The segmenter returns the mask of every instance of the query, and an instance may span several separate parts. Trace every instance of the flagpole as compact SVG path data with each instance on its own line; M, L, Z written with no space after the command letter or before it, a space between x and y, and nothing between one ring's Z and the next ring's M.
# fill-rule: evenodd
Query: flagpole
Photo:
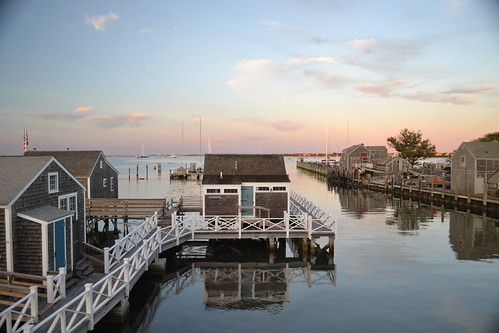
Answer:
M24 144L23 151L25 154L28 150L28 146L29 144L28 139L28 135L26 125L26 119L25 117L24 126Z

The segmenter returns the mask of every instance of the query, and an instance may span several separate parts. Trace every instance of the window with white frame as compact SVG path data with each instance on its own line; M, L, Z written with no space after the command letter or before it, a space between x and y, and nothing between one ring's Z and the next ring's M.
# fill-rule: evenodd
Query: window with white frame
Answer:
M56 193L59 191L59 187L58 174L57 172L50 172L52 173L48 173L48 190L49 194Z
M224 189L224 193L238 193L238 190L236 189Z
M107 178L104 178L103 181L103 186L104 188L107 187Z
M270 191L270 187L257 187L256 190L259 191Z
M207 189L206 192L209 193L220 193L220 189L215 189L211 188L213 189Z
M110 177L110 189L112 193L114 190L114 177Z
M58 198L59 203L59 207L60 209L69 211L74 212L75 219L79 218L78 217L77 206L77 193L70 193L72 194L63 195Z
M103 162L101 159L99 162L100 169L103 169Z
M282 186L274 186L273 189L273 191L286 191L286 187Z
M466 156L460 156L460 167L466 167Z

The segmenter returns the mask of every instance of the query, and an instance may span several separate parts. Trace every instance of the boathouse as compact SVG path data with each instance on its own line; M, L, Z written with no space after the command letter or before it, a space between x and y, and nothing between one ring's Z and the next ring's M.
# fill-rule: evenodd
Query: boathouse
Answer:
M289 190L290 180L285 167L283 155L245 154L206 154L204 164L204 174L202 184L202 202L204 216L221 215L239 215L259 217L282 218L285 211L289 212Z
M85 188L64 166L53 157L47 156L34 156L30 157L16 156L0 157L0 183L2 187L0 194L0 270L9 272L24 273L41 276L47 276L49 272L56 271L60 268L66 268L68 273L72 271L77 261L83 257L82 244L85 240L84 216L85 194Z
M118 198L118 172L107 160L102 151L94 150L36 151L33 150L25 152L25 156L53 156L84 185L87 191L87 198Z
M451 190L463 193L478 194L482 194L486 191L486 184L488 184L489 179L499 168L499 143L495 142L463 142L456 150L451 159L451 170L452 174L451 183Z
M356 169L368 166L372 167L374 162L384 160L388 157L387 148L384 146L366 146L363 144L358 144L349 147L343 150L339 162L340 169L344 172L351 172Z
M380 160L376 160L374 163L374 169L382 171L389 175L399 175L405 172L408 172L411 168L411 164L406 160L400 157L395 156L391 156Z

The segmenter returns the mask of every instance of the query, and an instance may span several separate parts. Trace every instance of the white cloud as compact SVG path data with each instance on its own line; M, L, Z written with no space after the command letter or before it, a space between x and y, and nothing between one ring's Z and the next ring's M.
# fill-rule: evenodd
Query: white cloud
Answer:
M286 132L295 131L300 129L304 126L300 123L294 122L290 120L280 120L280 121L272 123L269 125L279 131Z
M149 115L142 113L128 113L130 114L114 115L106 115L87 119L89 123L97 127L104 128L132 127L139 127L142 125L142 121L151 118Z
M369 39L358 39L350 40L348 43L350 46L358 48L363 48L371 46L376 44L377 43L377 39L373 38Z
M85 14L85 19L84 23L91 25L97 30L105 31L106 22L109 20L115 20L119 19L119 15L113 12L108 13L110 14L89 17L89 16Z
M84 116L88 114L92 111L93 107L89 106L85 106L87 107L79 107L74 110L74 112L78 115L83 117Z
M285 62L285 63L293 65L294 64L318 63L336 63L337 61L332 57L300 57L296 58L293 58Z
M448 9L448 14L451 15L457 15L461 14L461 13L468 2L468 0L444 0L446 5Z
M264 21L263 24L267 26L269 26L275 29L283 31L289 31L301 29L297 26L287 26L275 21Z

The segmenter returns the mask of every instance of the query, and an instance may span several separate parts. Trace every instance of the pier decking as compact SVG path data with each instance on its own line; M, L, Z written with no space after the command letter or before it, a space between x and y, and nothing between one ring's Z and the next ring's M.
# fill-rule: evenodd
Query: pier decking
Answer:
M114 245L103 249L104 276L98 282L85 284L83 292L71 299L65 298L59 301L58 310L48 315L41 316L38 310L37 288L33 286L30 294L23 298L0 314L0 325L5 326L7 332L86 332L93 329L95 323L107 314L113 307L127 299L130 291L140 277L158 257L160 253L190 240L229 238L237 239L248 238L305 238L310 239L326 236L333 240L336 233L336 222L327 215L317 211L311 216L304 211L304 207L316 207L312 204L307 204L304 198L300 204L293 203L302 198L295 193L292 198L293 214L287 213L282 219L256 218L244 218L240 216L217 216L207 217L194 213L182 215L173 214L169 225L161 227L159 221L159 215L155 214L148 218L131 232L121 239L116 241Z

